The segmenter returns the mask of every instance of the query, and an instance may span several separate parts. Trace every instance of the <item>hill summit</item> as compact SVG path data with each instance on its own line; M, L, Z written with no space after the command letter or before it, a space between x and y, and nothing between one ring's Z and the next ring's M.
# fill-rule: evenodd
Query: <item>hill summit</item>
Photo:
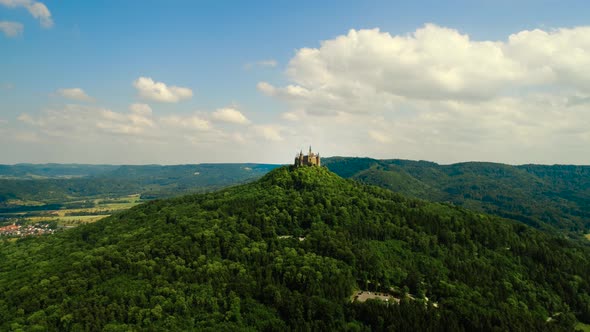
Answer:
M149 202L118 215L50 237L34 238L0 243L0 330L98 330L111 331L144 330L352 330L572 330L576 321L590 322L589 250L578 244L537 231L522 224L445 205L406 198L392 192L343 179L322 167L281 167L270 172L258 181L216 192Z

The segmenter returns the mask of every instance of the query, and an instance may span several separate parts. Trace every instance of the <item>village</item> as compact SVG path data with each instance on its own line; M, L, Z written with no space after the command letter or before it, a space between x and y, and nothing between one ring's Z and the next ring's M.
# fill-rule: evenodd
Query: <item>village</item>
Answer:
M37 236L48 234L54 234L56 230L50 227L50 225L46 223L41 223L30 225L18 225L14 223L13 224L1 227L0 228L0 236L14 237L18 237Z

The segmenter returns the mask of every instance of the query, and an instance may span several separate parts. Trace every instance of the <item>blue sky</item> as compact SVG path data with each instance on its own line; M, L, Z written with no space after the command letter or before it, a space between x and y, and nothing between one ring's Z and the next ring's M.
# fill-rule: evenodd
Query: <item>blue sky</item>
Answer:
M313 143L323 154L433 160L444 163L471 160L484 160L511 163L590 163L585 147L590 137L583 125L590 123L586 110L590 78L571 69L590 61L590 43L584 38L589 6L585 1L399 1L64 1L0 0L0 136L0 163L35 162L123 163L288 162L298 149ZM158 91L159 82L168 90ZM301 50L313 49L311 56Z

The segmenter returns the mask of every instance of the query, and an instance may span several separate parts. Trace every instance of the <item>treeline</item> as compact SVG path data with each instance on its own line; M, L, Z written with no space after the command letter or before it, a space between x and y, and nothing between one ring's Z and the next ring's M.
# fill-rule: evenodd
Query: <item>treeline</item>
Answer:
M274 331L297 330L340 330L351 331L420 330L477 331L573 330L577 321L590 322L589 247L538 231L523 224L473 212L450 205L405 198L389 191L344 180L324 168L308 167L293 169L284 167L272 171L257 182L210 193L149 202L121 214L50 237L26 239L0 246L0 330L102 330L106 331L149 330L253 330ZM387 304L373 300L362 303L350 303L355 289L372 289L403 294L401 304Z

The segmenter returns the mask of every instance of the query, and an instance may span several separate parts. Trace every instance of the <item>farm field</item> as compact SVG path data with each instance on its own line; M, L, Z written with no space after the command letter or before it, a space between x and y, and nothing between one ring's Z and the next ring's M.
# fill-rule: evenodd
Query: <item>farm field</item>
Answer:
M32 210L25 210L13 213L0 213L0 216L3 220L2 224L7 224L16 223L20 225L43 223L54 223L58 227L70 227L93 222L109 216L115 213L126 210L143 202L139 194L134 194L117 197L112 197L96 198L66 202L60 203L61 208L57 209L37 210L34 208L40 205L36 202L30 201L19 202L21 206L32 206ZM67 208L67 206L81 206L86 206L79 208Z

